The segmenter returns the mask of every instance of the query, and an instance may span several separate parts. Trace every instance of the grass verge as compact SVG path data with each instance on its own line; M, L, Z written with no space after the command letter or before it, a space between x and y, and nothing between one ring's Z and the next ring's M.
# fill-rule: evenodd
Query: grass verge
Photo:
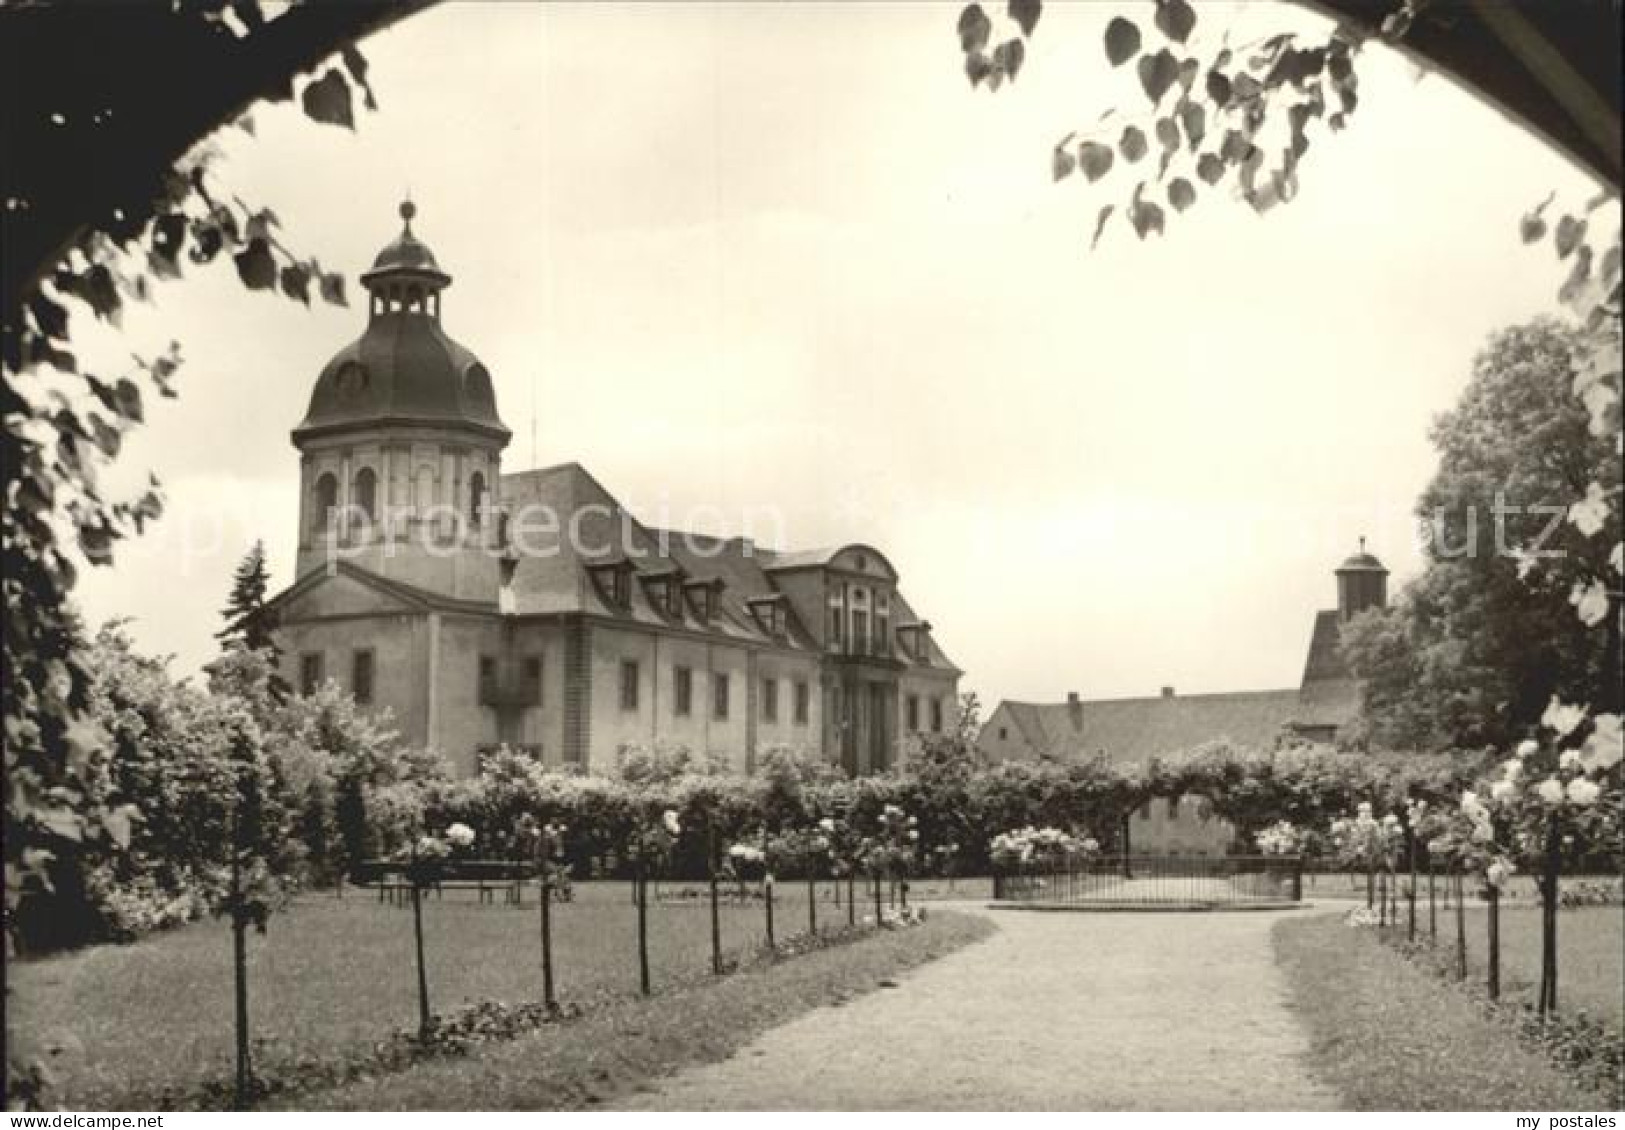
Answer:
M1543 1053L1520 1042L1510 1025L1487 1014L1473 999L1381 943L1370 931L1350 927L1338 915L1281 920L1271 932L1277 959L1288 977L1292 1005L1310 1034L1314 1070L1325 1082L1338 1088L1347 1107L1356 1110L1605 1110L1607 1100L1570 1080Z
M660 1077L682 1068L726 1058L762 1031L819 1006L836 1005L878 987L896 975L989 935L996 929L987 919L942 911L918 927L875 934L784 961L754 967L721 980L685 984L650 998L614 1002L567 1024L551 1026L513 1041L478 1046L465 1056L427 1062L402 1073L290 1098L286 1106L296 1109L403 1110L534 1110L589 1109L653 1084Z

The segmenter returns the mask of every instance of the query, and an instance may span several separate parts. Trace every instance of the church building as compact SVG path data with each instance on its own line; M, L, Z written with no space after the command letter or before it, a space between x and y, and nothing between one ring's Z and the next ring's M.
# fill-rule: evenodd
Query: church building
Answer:
M959 671L899 589L899 572L880 550L860 543L800 553L643 524L576 462L509 475L501 464L511 434L499 415L488 368L442 329L442 299L452 280L412 229L413 205L402 205L403 230L361 278L369 296L367 328L323 368L292 440L301 457L297 580L271 602L288 681L303 693L334 680L366 708L387 709L405 742L443 752L464 774L476 772L480 753L506 743L551 766L611 772L627 748L682 747L749 773L768 748L790 747L865 775L895 766L911 733L947 730L954 722Z

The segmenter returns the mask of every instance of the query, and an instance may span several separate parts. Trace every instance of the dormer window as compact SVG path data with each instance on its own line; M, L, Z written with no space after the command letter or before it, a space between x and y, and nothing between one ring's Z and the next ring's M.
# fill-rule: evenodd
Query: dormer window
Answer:
M629 608L632 564L624 559L587 566L603 600L619 610Z
M715 615L718 608L718 599L723 584L719 579L704 579L682 581L681 589L686 597L691 615L701 624L707 624Z
M750 598L747 603L752 615L763 632L774 637L782 637L787 632L787 615L784 598L780 593L775 595Z
M642 575L648 597L654 607L669 617L680 619L683 613L683 574L680 569L672 568L660 572Z
M930 635L931 623L923 621L898 625L897 632L899 641L908 655L917 665L930 666L931 662Z

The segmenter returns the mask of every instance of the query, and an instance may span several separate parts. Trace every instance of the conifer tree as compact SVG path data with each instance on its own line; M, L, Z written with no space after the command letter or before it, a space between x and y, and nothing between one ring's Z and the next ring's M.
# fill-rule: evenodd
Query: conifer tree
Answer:
M266 608L266 597L269 587L269 577L263 542L257 540L237 567L227 605L221 610L225 625L216 635L226 649L237 647L266 652L272 668L271 687L273 695L280 700L288 690L286 682L276 673L280 666L280 652L273 637L274 615Z

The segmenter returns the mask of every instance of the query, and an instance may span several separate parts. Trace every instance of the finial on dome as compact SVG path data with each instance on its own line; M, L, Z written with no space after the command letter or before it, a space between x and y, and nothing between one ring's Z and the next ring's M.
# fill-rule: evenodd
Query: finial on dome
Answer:
M405 225L406 232L410 234L411 230L410 225L417 212L416 207L408 195L399 206L399 214Z
M1359 552L1363 554L1366 552L1366 537L1362 535L1358 538L1359 546Z

